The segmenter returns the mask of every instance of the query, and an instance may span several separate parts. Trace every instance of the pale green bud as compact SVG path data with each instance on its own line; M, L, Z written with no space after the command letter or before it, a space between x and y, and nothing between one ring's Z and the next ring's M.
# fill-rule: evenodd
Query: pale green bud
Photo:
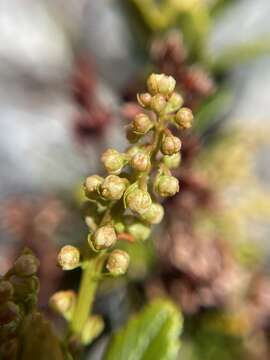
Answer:
M114 222L114 226L115 230L118 234L124 232L125 230L125 224L123 222L119 221L115 223Z
M28 253L30 254L24 254L19 257L15 262L13 268L14 273L15 273L20 276L30 276L36 273L38 269L40 263L38 259L32 254Z
M181 141L178 137L174 136L164 136L162 140L161 149L164 155L171 155L176 153L180 151L181 147Z
M142 214L142 218L146 221L151 224L157 224L161 222L164 216L164 210L163 206L157 203L152 203L152 204L147 211Z
M128 268L129 264L130 258L127 252L123 251L124 250L115 249L110 253L106 264L106 268L110 273L111 275L116 276L122 275L125 274Z
M88 196L92 194L98 190L104 179L101 176L97 175L93 175L88 177L87 177L84 185L85 189L86 196Z
M140 135L144 135L145 134L150 130L152 129L154 125L150 118L145 114L141 113L141 114L136 115L132 123L132 128L134 132Z
M165 96L169 96L173 93L176 83L175 79L174 78L170 76L166 76L165 74L152 74L148 77L147 82L148 91L153 95L157 94L159 93Z
M109 173L116 174L116 175L120 174L122 169L125 164L124 158L122 154L120 154L117 150L113 149L107 149L102 155L101 160L104 166Z
M179 152L172 155L165 155L162 160L163 162L168 168L173 169L177 168L180 164L181 160L181 155Z
M68 291L60 291L53 294L49 300L49 306L56 312L60 314L66 318L67 319L71 318L72 313L74 309L76 301L76 296L75 292L71 290L66 290Z
M175 116L175 122L183 129L189 129L192 125L193 120L193 116L192 112L189 108L183 107L183 108L179 110Z
M165 109L167 103L165 97L163 95L159 94L152 96L151 105L151 110L159 114L160 113Z
M80 265L80 254L79 250L75 247L70 245L65 245L67 246L62 247L58 255L58 262L60 266L61 266L63 270L72 270L76 268Z
M101 316L97 315L92 315L92 316L88 318L82 330L81 336L81 340L82 344L87 345L90 343L101 334L105 326L104 321Z
M3 281L0 282L0 304L5 302L11 298L12 298L14 291L12 284L8 281L3 280Z
M178 179L173 176L169 175L160 175L156 178L155 183L155 189L158 194L163 197L166 197L175 195L179 190L179 183Z
M110 200L118 200L122 197L127 185L127 180L118 176L114 175L110 175L105 178L105 179L101 186L101 190L100 191L102 196L107 199Z
M151 204L152 202L150 194L146 191L136 188L127 194L126 199L126 203L127 205L131 210L141 214L147 210Z
M137 100L140 105L144 108L149 108L151 101L151 94L147 93L143 93L141 94L137 94Z
M94 234L89 238L90 244L91 245L92 245L95 250L101 250L106 249L113 246L116 242L117 240L117 236L114 227L111 225L104 225L96 230Z
M127 151L127 155L131 158L135 155L140 152L142 152L142 149L138 146L131 146Z
M151 231L150 227L140 222L134 222L134 223L127 226L127 230L129 234L133 236L136 241L144 241L148 239L150 235Z
M175 112L176 111L182 106L184 101L181 95L175 92L174 92L169 99L167 103L167 105L165 111L167 113Z
M143 152L139 152L133 156L130 163L131 167L137 171L142 172L148 171L151 165L151 164L149 155Z

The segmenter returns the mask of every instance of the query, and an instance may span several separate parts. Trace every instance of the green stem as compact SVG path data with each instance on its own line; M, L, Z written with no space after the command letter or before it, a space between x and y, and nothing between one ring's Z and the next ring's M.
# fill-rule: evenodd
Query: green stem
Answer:
M77 334L81 334L83 328L88 318L92 308L98 283L101 270L102 270L104 257L98 256L90 260L84 267L78 296L76 305L70 325L71 332Z

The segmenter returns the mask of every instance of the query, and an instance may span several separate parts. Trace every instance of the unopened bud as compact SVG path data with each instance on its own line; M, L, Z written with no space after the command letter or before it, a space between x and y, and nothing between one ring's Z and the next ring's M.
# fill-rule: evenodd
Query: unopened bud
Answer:
M127 205L131 210L141 214L147 210L151 204L152 202L150 195L147 191L144 191L138 188L129 192L126 197L126 203Z
M90 236L89 240L90 244L96 251L106 249L112 246L116 243L117 239L117 236L114 227L111 225L106 225L97 229L93 235L94 236Z
M129 234L133 236L136 241L144 241L148 239L150 235L151 231L150 227L140 222L135 222L127 226L127 230Z
M38 269L39 265L39 261L34 255L29 253L30 254L24 254L19 257L15 262L13 267L14 273L15 273L19 276L25 276L27 277L32 275L36 273Z
M175 92L174 92L169 99L167 103L166 109L166 113L173 112L177 111L183 104L184 101L181 95Z
M166 197L175 195L179 190L179 184L178 179L173 176L169 175L161 175L157 177L155 183L155 189L158 194L163 197Z
M0 307L0 327L1 327L14 321L19 320L21 315L20 312L19 307L13 302L9 301Z
M178 125L183 129L187 129L191 127L192 125L193 120L193 116L192 112L189 108L183 107L183 108L179 110L175 116L175 120Z
M133 144L134 143L135 143L140 139L141 135L139 135L136 133L134 133L133 128L132 126L129 126L126 131L126 137L129 142Z
M147 93L143 93L141 94L137 94L137 100L140 105L144 108L149 108L151 101L151 94Z
M109 200L118 200L122 197L127 185L127 180L118 176L114 175L110 175L105 178L105 179L101 186L101 195L105 198Z
M131 158L135 155L140 152L142 152L142 149L138 146L131 146L127 151L127 155Z
M133 121L132 126L134 132L140 135L144 135L145 134L153 127L153 123L149 117L145 114L141 113L141 114L136 115Z
M163 162L168 168L173 169L177 168L179 165L181 161L181 155L179 152L172 155L165 155L162 160Z
M159 93L165 96L168 96L172 94L174 90L176 83L175 79L173 77L164 75L165 74L151 74L147 80L147 84L148 90L152 95L158 94Z
M141 172L145 172L146 171L150 168L151 164L149 155L143 152L139 152L132 157L131 162L131 167L137 171Z
M101 160L104 166L109 173L116 174L116 175L120 174L125 162L122 154L120 154L117 150L113 149L107 149L103 154L101 158Z
M142 214L142 218L146 221L151 224L157 224L161 222L164 216L164 209L161 204L156 203L152 203L152 204L146 212Z
M9 279L9 280L13 287L14 291L14 298L23 300L29 298L30 294L34 299L35 300L37 293L39 289L39 281L37 277L36 276L24 277L18 276L16 275L12 275Z
M3 280L3 281L0 282L0 304L1 304L9 300L12 296L14 292L14 290L12 284L8 281Z
M110 273L111 275L116 276L122 275L125 274L128 268L129 264L130 258L127 252L123 251L124 250L115 249L110 253L106 264L106 268Z
M115 230L118 234L124 232L125 230L125 224L123 222L119 221L118 221L114 223L114 226Z
M82 344L87 345L90 343L101 334L105 326L104 321L101 316L96 315L92 315L92 316L88 318L82 330L81 336L81 340Z
M159 114L160 113L165 109L167 102L166 104L166 100L164 96L160 94L159 94L152 96L151 105L151 109L155 112Z
M97 175L93 175L88 177L87 178L85 182L85 190L86 196L88 196L97 191L102 183L104 179L101 176Z
M71 290L66 290L68 291L61 291L57 292L50 297L49 303L50 307L56 312L62 315L67 319L71 317L76 301L76 296L75 292Z
M58 262L60 266L61 266L63 270L72 270L76 268L80 265L80 254L79 250L75 247L70 245L65 245L67 246L62 247L58 255Z
M167 155L171 155L176 153L180 151L181 147L181 141L178 137L174 136L164 136L162 141L161 148L163 154Z

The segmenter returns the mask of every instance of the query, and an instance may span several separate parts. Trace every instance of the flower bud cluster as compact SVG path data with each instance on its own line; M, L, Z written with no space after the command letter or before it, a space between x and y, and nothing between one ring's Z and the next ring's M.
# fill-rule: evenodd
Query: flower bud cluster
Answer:
M25 249L22 254L18 257L13 266L0 280L0 349L0 357L9 358L5 352L11 350L9 346L7 350L4 346L8 343L14 342L16 354L16 343L20 329L26 316L32 312L36 306L39 287L39 283L36 274L39 266L39 262L38 260L29 249Z
M153 201L149 188L153 190L155 194L164 197L172 196L179 191L179 184L178 179L171 175L170 170L177 167L180 163L181 140L169 130L168 125L173 125L177 128L188 129L191 125L193 117L190 109L182 108L183 98L175 90L176 82L172 77L161 74L151 74L147 81L147 92L137 95L138 104L148 112L142 112L136 115L128 128L127 137L132 145L124 154L112 148L106 150L101 157L101 161L108 174L105 178L98 175L89 176L84 183L85 193L89 201L97 204L96 210L92 210L93 214L87 215L90 232L88 239L89 247L95 252L100 252L114 247L118 238L127 233L134 241L143 241L149 237L152 225L160 223L164 215L163 206ZM108 256L105 268L113 275L123 274L128 268L129 256L121 250L114 249ZM66 254L66 262L63 256L63 248L60 253L59 260L62 264L63 268L70 269L78 266L80 259L78 250L72 247L67 247L71 254ZM150 175L157 167L157 172L153 185L149 187ZM142 139L147 136L147 142L143 144Z

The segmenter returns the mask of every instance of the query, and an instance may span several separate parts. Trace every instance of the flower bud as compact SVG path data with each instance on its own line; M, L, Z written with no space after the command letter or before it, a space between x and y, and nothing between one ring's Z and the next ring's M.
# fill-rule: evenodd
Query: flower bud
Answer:
M129 126L126 131L126 137L128 141L132 144L137 142L140 139L141 135L139 135L136 133L134 133L133 128L130 126Z
M25 276L27 277L32 275L36 273L38 269L39 265L39 261L34 255L29 253L25 253L20 256L15 262L13 268L14 273L15 273L19 276Z
M105 179L101 186L101 195L105 198L109 200L118 200L122 197L127 185L126 179L120 177L115 175L110 175L105 178Z
M85 189L86 196L88 196L97 191L102 183L104 179L100 176L98 175L93 175L88 177L87 177L84 185Z
M19 307L13 302L9 301L0 307L0 327L1 327L14 321L19 320L21 316Z
M62 247L58 255L58 262L60 266L61 266L63 270L70 270L74 269L80 265L80 254L79 250L75 247L70 245L65 245L67 246Z
M156 94L158 95L153 96L151 102L151 110L152 110L157 113L161 113L165 108L167 103L166 104L166 100L164 96L160 94Z
M3 280L3 281L0 282L0 304L4 303L5 302L10 299L13 295L14 291L12 284L8 281Z
M140 105L144 108L148 108L150 106L151 100L151 94L147 93L143 93L141 94L137 94L137 100Z
M153 122L150 119L146 114L141 113L141 114L136 115L133 121L132 126L133 130L136 134L143 135L147 133L153 126Z
M143 212L142 218L146 221L151 224L157 224L161 222L163 218L164 214L164 209L161 204L156 203L152 203L152 204L149 208L144 214Z
M179 165L181 161L181 155L179 152L172 155L165 155L162 160L163 162L168 168L173 169L177 168Z
M178 110L183 104L184 101L181 95L175 92L174 92L169 99L166 108L166 112L174 112Z
M117 239L117 236L114 227L111 225L104 225L96 230L94 234L89 239L90 243L96 251L106 249L112 246L116 243Z
M127 252L123 251L124 250L115 249L110 253L106 264L106 268L110 273L111 275L116 276L122 275L125 274L128 268L129 264L130 258Z
M169 175L161 175L157 177L155 183L155 189L158 194L163 197L166 197L175 195L179 190L179 184L178 179L173 176Z
M49 306L56 312L62 315L67 319L71 317L76 301L76 296L75 292L71 290L66 290L68 291L60 291L53 294L49 300Z
M124 158L122 154L120 154L117 150L113 149L107 149L103 154L101 158L101 160L104 166L109 173L116 174L116 175L120 174L122 169L124 165Z
M148 209L152 202L150 195L147 191L144 191L138 188L136 188L127 194L126 199L126 203L127 205L131 210L141 214Z
M167 155L171 155L176 153L180 151L181 147L181 141L178 137L174 136L164 136L162 141L161 148L163 154Z
M101 334L105 326L104 321L101 316L96 315L92 315L92 316L88 318L82 330L81 336L81 340L82 344L87 345L90 343Z
M152 95L158 94L159 93L165 96L168 96L172 94L174 90L176 83L175 79L173 77L164 75L165 74L151 74L147 80L147 84L148 90Z
M39 281L37 277L35 276L26 277L22 277L15 275L11 275L13 276L10 276L9 280L13 287L14 291L14 298L24 300L24 299L28 299L31 294L34 297L34 301L39 288Z
M127 226L127 230L129 234L133 236L136 241L144 241L148 239L150 235L151 231L150 227L140 222L135 222Z
M178 111L175 117L175 120L178 125L183 129L187 129L191 127L192 125L193 120L193 116L192 111L188 108L184 107Z
M127 151L127 155L131 158L135 155L140 152L142 152L142 149L138 146L131 146Z
M131 165L131 167L137 171L142 172L146 171L150 168L151 164L149 155L143 152L139 152L132 157L130 165Z
M114 226L115 230L118 234L124 232L125 230L125 224L123 222L119 221L118 221L114 223Z

